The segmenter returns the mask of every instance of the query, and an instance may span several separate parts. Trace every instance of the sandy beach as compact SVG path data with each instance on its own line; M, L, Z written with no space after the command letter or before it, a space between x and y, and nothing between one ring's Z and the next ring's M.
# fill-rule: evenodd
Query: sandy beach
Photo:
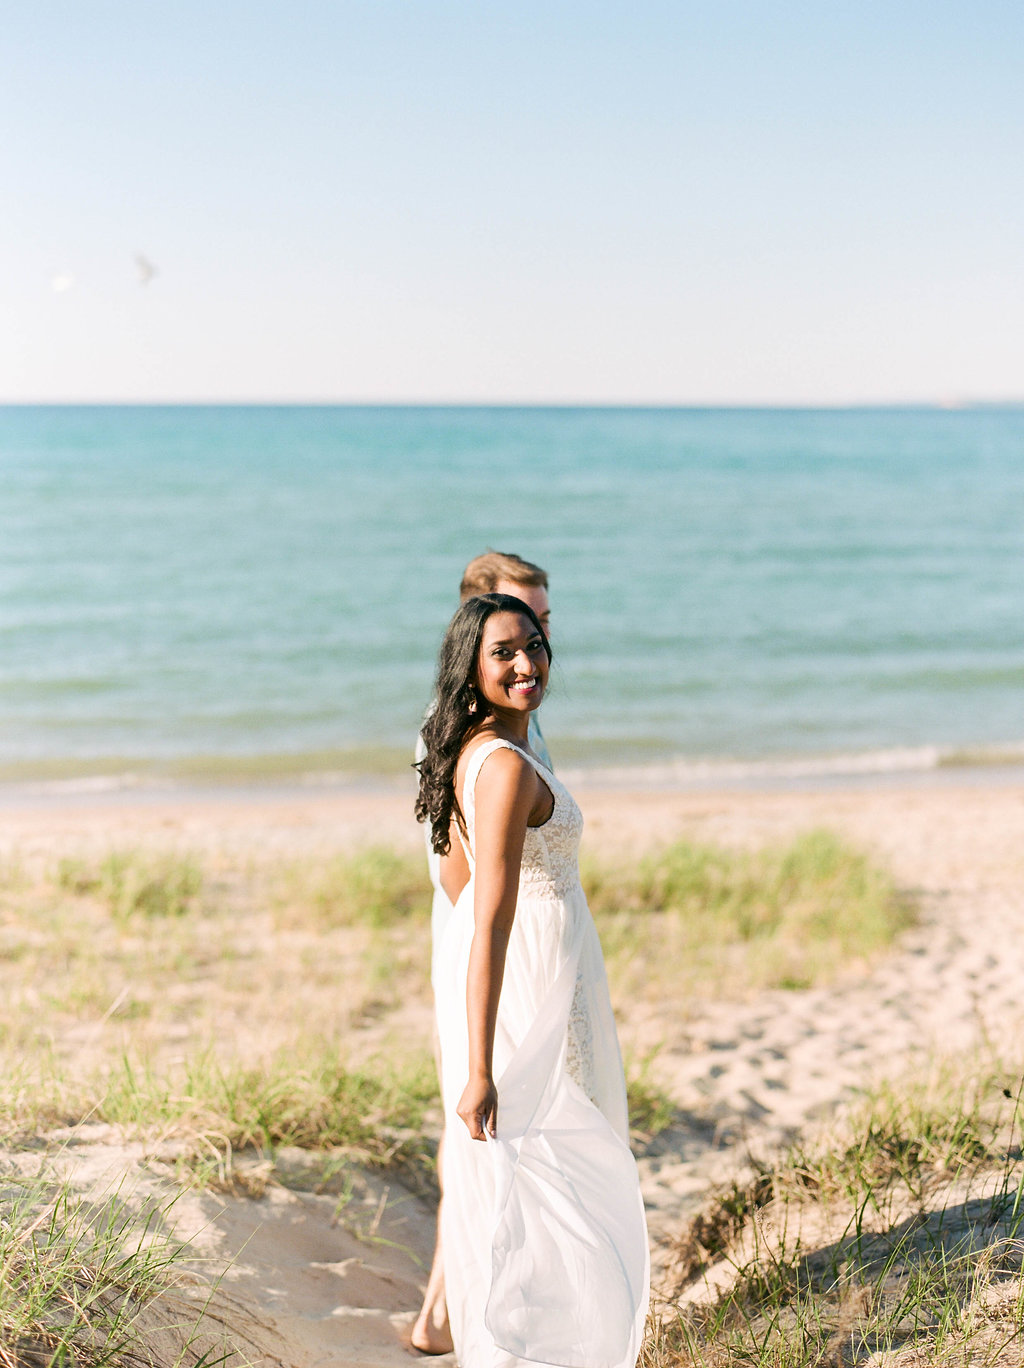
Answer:
M1020 1025L1024 958L1024 783L956 781L848 785L767 791L647 792L583 788L587 846L628 858L679 836L749 849L824 826L875 858L916 901L920 919L891 952L870 967L854 966L830 987L732 997L727 984L713 984L691 1001L617 1002L625 1052L655 1051L651 1071L678 1107L675 1122L639 1153L653 1247L656 1288L667 1296L667 1253L674 1233L717 1181L823 1124L860 1084L935 1052L960 1051L981 1039L1012 1046ZM433 1237L433 1203L391 1178L359 1169L343 1184L318 1181L303 1153L279 1153L275 1179L255 1156L241 1162L250 1177L247 1191L185 1191L166 1218L175 1236L191 1245L197 1274L194 1305L217 1283L207 1322L211 1342L225 1342L267 1368L328 1368L329 1364L395 1368L410 1361L404 1340L418 1304ZM409 816L408 794L319 791L266 794L254 791L8 800L0 815L0 854L25 864L128 847L225 853L257 862L272 852L311 862L367 843L416 850L423 837ZM123 1201L163 1200L175 1189L173 1142L132 1138L111 1125L92 1123L48 1135L45 1162L95 1199L116 1188ZM431 1032L429 1001L421 995L403 1006L400 1028L422 1042ZM7 1170L36 1171L43 1155L37 1140L4 1152Z

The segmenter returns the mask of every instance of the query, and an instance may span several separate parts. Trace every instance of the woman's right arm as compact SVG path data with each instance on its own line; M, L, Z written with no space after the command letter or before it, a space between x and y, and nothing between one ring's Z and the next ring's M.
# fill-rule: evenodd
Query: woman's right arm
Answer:
M493 1078L493 1046L508 942L515 916L521 861L528 819L536 800L537 777L529 762L510 749L502 748L488 757L477 778L475 792L475 865L474 930L467 977L467 1010L469 1049L469 1079L457 1108L473 1139L482 1140L496 1134L498 1100Z

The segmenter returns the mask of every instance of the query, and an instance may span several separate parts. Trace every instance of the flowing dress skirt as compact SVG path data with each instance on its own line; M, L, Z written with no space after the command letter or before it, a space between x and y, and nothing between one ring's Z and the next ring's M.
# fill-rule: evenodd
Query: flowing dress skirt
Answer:
M473 879L463 892L446 927L434 964L446 1129L442 1234L449 1315L460 1368L508 1368L523 1363L579 1368L634 1368L647 1312L649 1273L648 1243L636 1167L628 1146L628 1123L622 1065L599 941L578 877L557 897L551 884L524 871L506 962L495 1043L494 1072L498 1094L497 1139L473 1142L455 1109L468 1077L466 978L473 927Z

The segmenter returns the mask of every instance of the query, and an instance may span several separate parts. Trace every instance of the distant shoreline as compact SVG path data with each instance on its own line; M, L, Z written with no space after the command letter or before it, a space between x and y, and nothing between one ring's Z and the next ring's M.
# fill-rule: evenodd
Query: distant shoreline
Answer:
M380 798L412 796L416 783L411 764L402 753L388 751L378 768L361 763L350 767L302 766L308 756L197 757L180 761L89 762L57 761L0 766L0 809L142 805L199 802L282 802L366 796ZM571 788L592 793L704 794L725 793L784 793L947 788L1024 787L1024 744L987 748L898 748L856 754L735 760L668 757L663 761L582 766L567 760L557 768Z

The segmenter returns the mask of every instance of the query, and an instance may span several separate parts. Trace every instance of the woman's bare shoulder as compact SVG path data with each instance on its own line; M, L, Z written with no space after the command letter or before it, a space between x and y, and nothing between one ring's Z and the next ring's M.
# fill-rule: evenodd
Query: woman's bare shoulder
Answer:
M518 787L524 778L532 777L535 772L526 755L513 743L484 728L473 736L463 749L457 765L457 784L461 788L474 755L483 748L495 742L499 743L485 759L481 768L478 783L482 779L485 785L498 784Z

